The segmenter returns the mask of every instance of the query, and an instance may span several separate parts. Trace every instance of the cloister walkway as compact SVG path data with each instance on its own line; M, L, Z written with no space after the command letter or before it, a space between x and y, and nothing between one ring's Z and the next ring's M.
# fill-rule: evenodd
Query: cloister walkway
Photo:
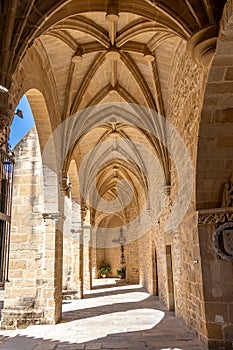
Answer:
M158 301L158 298L150 296L140 285L124 285L112 287L110 286L103 288L99 287L85 293L85 298L81 300L63 300L63 320L57 325L30 326L26 329L11 331L0 331L0 350L70 350L87 349L92 350L96 349L145 350L204 350L205 348L197 339L193 333L186 327L182 321L175 317L174 313L167 311L165 307Z

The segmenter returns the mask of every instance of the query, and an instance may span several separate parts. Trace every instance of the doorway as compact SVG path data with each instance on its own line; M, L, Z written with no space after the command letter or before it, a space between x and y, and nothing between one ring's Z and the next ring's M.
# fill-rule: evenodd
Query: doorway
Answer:
M153 294L154 296L158 296L159 294L158 276L158 272L157 257L157 252L154 244L153 243L152 254L152 261L153 267L152 265L153 271Z
M172 254L172 252L171 245L166 245L166 258L167 276L167 282L168 300L168 308L170 311L174 311L175 309L174 289L173 276Z

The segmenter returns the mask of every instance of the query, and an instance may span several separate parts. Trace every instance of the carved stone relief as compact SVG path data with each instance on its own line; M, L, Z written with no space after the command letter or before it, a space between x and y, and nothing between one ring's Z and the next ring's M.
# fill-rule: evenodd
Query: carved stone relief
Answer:
M216 232L214 236L214 245L216 250L217 256L220 259L228 261L233 261L233 222L227 222L219 227Z
M226 211L221 209L218 209L214 210L207 210L203 212L201 211L199 211L198 220L198 224L201 225L209 225L213 224L214 225L218 225L224 223L233 221L233 211L230 210Z

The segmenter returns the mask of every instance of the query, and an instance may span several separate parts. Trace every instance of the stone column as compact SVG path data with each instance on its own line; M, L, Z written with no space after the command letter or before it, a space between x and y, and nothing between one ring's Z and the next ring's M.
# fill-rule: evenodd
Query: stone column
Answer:
M50 324L55 324L61 319L62 315L62 272L63 250L63 235L61 230L63 218L57 213L44 213L45 227L44 247L42 255L42 266L41 273L37 280L37 285L38 305L41 310L43 310L43 318L41 323Z
M71 223L69 235L70 243L70 251L66 254L70 254L71 264L71 268L69 277L69 281L67 283L67 294L69 298L77 299L81 299L83 296L83 230L81 220L80 209L80 205L76 201L72 200L71 202L72 204L71 217Z
M73 256L72 241L73 243L72 230L72 202L70 197L64 195L64 213L65 219L63 229L63 296L66 291L70 290L69 286L71 278L72 271L73 265Z
M90 215L90 211L86 209L85 210L85 215L84 213L84 209L82 209L83 223L83 265L84 285L84 289L89 290L91 289L92 285L92 277L91 258L91 234Z
M62 277L63 255L63 241L64 211L64 197L59 184L59 180L58 172L46 165L46 161L43 157L43 184L44 206L45 212L42 214L45 222L45 234L42 247L42 267L40 271L40 276L38 276L37 286L38 304L40 309L43 310L43 318L42 323L51 324L57 323L62 318ZM51 151L50 157L52 158L53 153Z
M67 287L68 291L68 295L73 299L82 299L83 297L83 246L82 242L83 238L82 234L82 230L83 229L80 228L76 229L72 229L73 238L72 243L72 252L71 250L72 258L72 266L71 271L70 280ZM70 294L69 295L69 290L71 292L72 290L72 296L70 292Z
M92 279L97 279L98 277L97 260L97 238L96 240L97 229L95 228L93 229L92 227L91 240L91 256L92 274Z

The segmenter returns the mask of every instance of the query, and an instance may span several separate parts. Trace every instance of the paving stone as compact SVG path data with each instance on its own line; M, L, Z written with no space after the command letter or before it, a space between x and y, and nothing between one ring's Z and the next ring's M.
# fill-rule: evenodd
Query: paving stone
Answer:
M44 343L41 343L37 345L32 349L35 350L41 350L45 349L48 350L56 350L57 348L56 349L56 344L48 344L48 342Z
M193 333L187 328L183 322L175 317L173 313L167 311L155 297L146 298L147 293L142 289L139 286L135 287L135 294L132 290L132 286L128 286L128 289L124 287L113 288L98 290L98 297L95 292L88 292L88 298L80 300L73 300L68 304L63 304L63 310L64 320L57 325L43 326L31 326L23 330L11 331L0 331L0 350L103 350L160 350L164 349L201 350L205 350L205 346L201 344ZM120 304L117 300L126 298L128 303ZM159 315L162 315L162 319L158 322ZM66 316L70 315L70 319Z
M57 350L81 350L85 349L85 344L65 344L64 343L57 345L58 346L54 349ZM48 349L46 348L45 348L46 350Z
M98 350L102 348L102 347L101 343L100 343L96 342L98 343L88 344L86 345L85 349L92 350Z
M103 349L123 349L128 348L129 340L128 342L126 341L121 342L121 341L114 342L108 341L103 341L102 346Z

